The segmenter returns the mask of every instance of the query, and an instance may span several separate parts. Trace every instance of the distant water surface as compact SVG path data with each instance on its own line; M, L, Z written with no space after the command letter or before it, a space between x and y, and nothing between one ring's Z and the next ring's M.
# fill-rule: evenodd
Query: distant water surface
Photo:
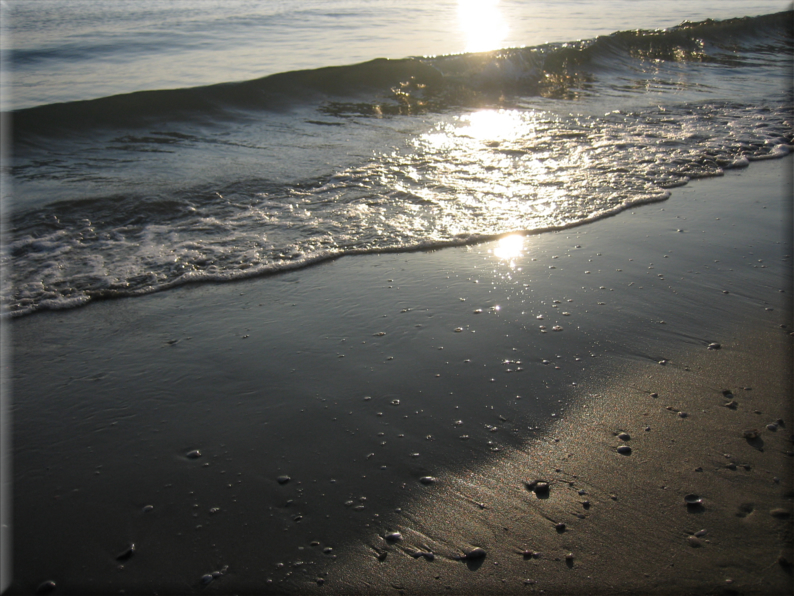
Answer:
M254 2L250 0L10 0L4 10L2 49L13 70L13 77L2 82L4 109L99 97L132 91L186 87L250 79L287 71L355 63L379 57L390 58L441 55L587 39L621 30L667 28L688 20L720 19L773 13L788 9L791 3L778 0L531 0L303 0Z

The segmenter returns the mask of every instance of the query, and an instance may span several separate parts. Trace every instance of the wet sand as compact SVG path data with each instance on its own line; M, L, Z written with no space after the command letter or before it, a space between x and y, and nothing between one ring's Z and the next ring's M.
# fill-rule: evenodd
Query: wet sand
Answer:
M520 249L506 242L427 252L348 257L307 269L233 284L188 286L148 297L100 302L74 311L43 313L13 323L14 580L9 593L30 593L54 581L54 593L310 593L595 594L599 593L788 594L792 586L791 266L790 157L673 190L672 199L564 232L526 237ZM689 508L683 498L691 493L703 501ZM460 560L475 547L485 556Z

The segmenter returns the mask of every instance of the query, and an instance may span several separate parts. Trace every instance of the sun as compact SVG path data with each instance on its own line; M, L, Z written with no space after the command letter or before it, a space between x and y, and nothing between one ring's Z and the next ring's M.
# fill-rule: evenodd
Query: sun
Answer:
M509 29L499 9L499 0L458 0L458 21L466 41L465 52L484 52L501 48L508 34Z

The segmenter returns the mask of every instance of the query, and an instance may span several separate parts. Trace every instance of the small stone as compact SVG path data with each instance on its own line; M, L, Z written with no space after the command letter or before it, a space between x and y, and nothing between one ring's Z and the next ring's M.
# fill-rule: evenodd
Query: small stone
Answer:
M565 555L565 557L566 561L570 562L574 560L574 555L571 553L569 553Z
M333 552L333 548L331 547L326 547L323 549L323 553L326 554L330 554Z
M153 510L155 506L151 505L147 505L143 507L142 511L145 512L149 512Z
M52 593L56 588L56 584L53 580L48 580L41 583L36 589L36 595L44 595Z
M721 345L720 344L716 342L711 342L713 343L708 344L707 349L712 350L717 350L721 349Z
M632 448L626 445L622 445L618 447L617 448L617 452L622 455L630 455L632 452Z
M403 538L400 532L389 532L383 537L388 541L394 542L401 541Z
M658 398L658 393L654 392L650 394L650 397L654 398Z
M683 418L687 418L688 416L689 415L685 412L682 411L677 413L678 417Z
M422 484L427 485L434 484L437 480L437 479L431 476L426 476L419 479L419 480Z
M277 478L277 482L282 485L286 484L287 483L291 480L291 477L286 475L282 475L278 477Z
M778 425L774 423L771 423L766 426L767 430L774 432L776 432L778 429Z
M617 436L617 438L624 441L628 441L631 438L629 434L625 432L620 432Z
M789 510L782 508L775 508L770 511L770 515L776 518L781 519L788 519L791 515Z
M533 492L539 496L545 496L549 494L549 483L544 480L535 480L526 483L527 489Z
M707 530L703 529L701 529L701 530L695 533L694 536L699 537L701 537L707 534Z
M215 579L212 574L206 574L201 577L200 582L203 585L207 585L213 581Z
M759 431L756 429L746 429L742 431L742 437L748 440L752 440L757 439L759 435Z
M555 526L556 531L559 533L561 533L565 531L566 529L566 524L562 523L557 523Z
M702 546L702 542L701 541L698 537L694 536L689 536L687 540L688 540L689 545L694 548L697 548Z
M733 410L737 409L738 404L736 401L732 400L730 402L723 404L725 408L726 407Z
M486 555L486 551L479 547L473 549L466 552L462 558L468 560L474 560L484 558Z
M200 451L196 449L197 450L192 450L186 453L186 457L190 459L196 459L200 458L202 454L201 453Z
M135 552L136 548L134 543L130 543L127 547L116 556L116 560L123 561L130 559Z
M702 504L702 498L695 494L689 494L684 497L685 504L689 507L696 507Z

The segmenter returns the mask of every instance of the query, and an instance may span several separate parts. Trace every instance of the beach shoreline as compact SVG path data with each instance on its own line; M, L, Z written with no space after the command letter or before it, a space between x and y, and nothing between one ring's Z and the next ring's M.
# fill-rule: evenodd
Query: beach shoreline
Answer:
M225 284L204 284L6 321L12 333L14 465L14 578L9 593L25 593L50 580L60 593L468 593L710 593L783 594L792 586L791 361L791 156L674 189L670 199L572 229L508 241L422 252L344 257L306 269ZM550 483L548 498L525 486L536 479ZM485 550L484 558L457 560L475 546ZM689 492L703 497L702 508L683 504Z

